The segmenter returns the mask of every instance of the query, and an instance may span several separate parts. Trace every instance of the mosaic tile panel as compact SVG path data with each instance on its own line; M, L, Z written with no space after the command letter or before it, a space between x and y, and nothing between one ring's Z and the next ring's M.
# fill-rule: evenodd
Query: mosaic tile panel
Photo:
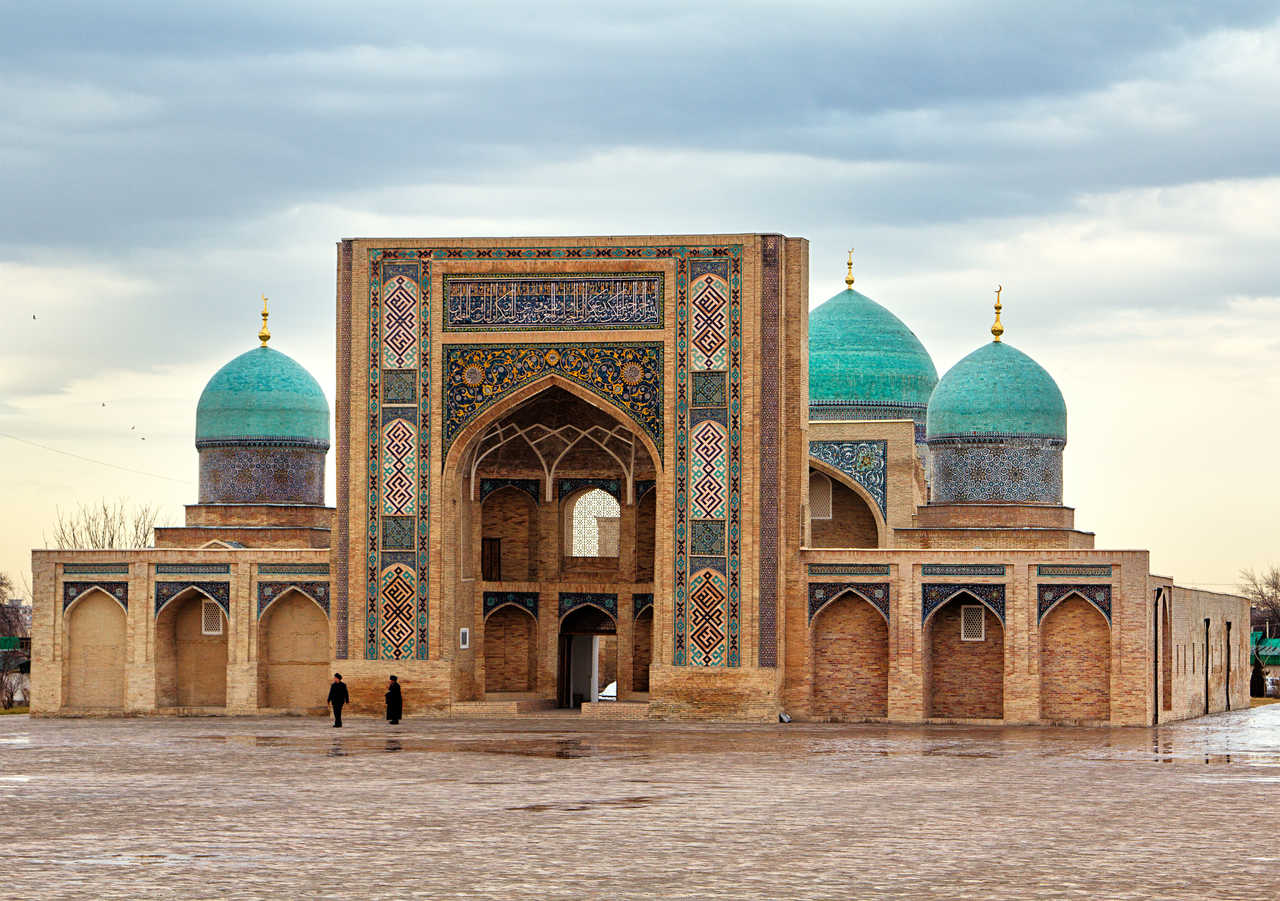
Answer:
M985 605L995 613L1003 625L1005 621L1005 594L1006 588L1005 584L982 583L923 583L922 588L922 622L927 621L931 613L958 594L967 593Z
M634 484L635 499L637 502L649 492L656 488L656 480L636 480Z
M154 570L157 575L188 574L230 574L230 564L211 563L207 564L195 563L177 564L156 564Z
M603 610L616 620L618 611L617 604L617 595L612 593L582 592L560 592L558 600L558 614L561 619L567 614L580 607L590 605L596 606Z
M122 581L77 581L63 583L62 609L66 610L76 599L93 589L100 589L116 600L126 611L128 607L128 582Z
M874 606L889 622L890 616L890 583L824 582L810 584L808 590L808 617L810 622L828 604L847 592L853 592Z
M760 342L761 379L760 384L760 412L757 430L760 489L758 548L759 580L757 592L758 624L757 663L763 667L775 667L777 663L777 620L780 484L780 400L779 393L781 350L780 345L781 309L780 236L770 236L764 239L762 255Z
M271 602L292 589L296 589L312 598L325 611L326 615L330 612L329 591L329 583L325 581L303 581L297 582L271 581L273 582L258 582L257 605L257 615L260 619Z
M726 374L722 372L692 372L691 377L691 405L695 407L722 407L727 406Z
M513 605L525 610L536 619L538 615L538 606L539 596L536 592L494 591L485 591L482 597L483 618L487 618L492 613L501 607L508 605Z
M578 491L589 488L597 488L609 494L621 503L622 498L621 491L621 481L617 479L593 478L562 478L557 480L558 498L563 499Z
M664 278L662 272L636 272L621 274L566 273L562 274L445 274L443 281L445 331L475 331L638 328L663 328Z
M741 665L741 594L742 358L741 245L725 247L683 248L677 256L675 509L676 513L673 610L673 665ZM727 554L722 558L694 556L690 553L690 519L726 519ZM723 408L693 406L692 375L707 372L727 372L727 403ZM716 481L723 461L723 508ZM723 457L717 455L723 435L726 447Z
M887 441L810 441L810 456L823 462L849 476L872 496L883 517L887 517Z
M689 524L690 532L690 551L691 555L714 556L718 557L726 554L726 523L722 520L691 520Z
M1060 601L1072 594L1078 594L1100 611L1110 624L1112 617L1112 586L1108 584L1075 584L1054 583L1037 585L1038 607L1038 622L1042 621L1047 613Z
M922 564L922 574L926 576L1004 576L1006 572L1006 566L997 564Z
M369 294L369 510L372 514L368 547L364 658L369 659L427 659L429 650L429 538L431 426L431 321L430 270L414 249L377 250L370 251ZM346 621L346 609L338 610L339 622Z
M633 618L638 618L641 613L647 608L652 608L654 601L654 595L651 593L635 593L632 595L633 601Z
M230 503L269 503L322 505L324 501L324 471L326 455L324 450L298 447L250 446L205 446L198 451L199 502L203 504Z
M1112 578L1113 569L1111 564L1093 565L1070 565L1055 564L1051 565L1037 565L1037 576L1050 578L1061 577Z
M194 588L220 605L229 618L230 583L223 581L156 581L155 586L155 601L154 614L158 616L163 607L176 596L189 589Z
M811 576L835 575L864 576L890 576L890 566L878 564L852 564L838 563L836 564L809 564L807 573Z
M577 344L497 345L450 345L444 352L444 453L466 425L495 403L519 388L550 375L557 375L583 387L626 412L654 442L660 455L663 445L662 381L663 377L662 343Z
M329 575L330 569L328 564L317 564L288 563L284 564L258 564L257 571L259 575Z
M541 482L535 479L497 478L485 478L480 481L479 492L479 499L482 501L494 492L507 487L513 487L526 493L537 503L541 503Z
M1065 442L1057 439L999 438L986 440L970 439L950 439L929 441L933 470L932 503L983 503L1004 502L1062 504L1062 450Z
M67 563L63 565L62 570L65 575L129 575L129 563L95 563L81 564Z

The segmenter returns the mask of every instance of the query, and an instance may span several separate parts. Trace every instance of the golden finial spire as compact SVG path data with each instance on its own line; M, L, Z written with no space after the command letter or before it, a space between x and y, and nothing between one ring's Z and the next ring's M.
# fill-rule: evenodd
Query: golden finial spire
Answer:
M996 298L994 307L995 311L995 320L991 332L994 338L994 342L999 343L1004 332L1000 317L1002 306L1000 299L1000 295L1003 287L999 285L995 291Z
M853 267L852 258L854 251L852 247L848 252L847 274L845 281L847 288L851 290L855 280L853 274Z
M271 336L267 324L269 314L267 309L268 299L265 295L262 295L263 306L263 310L261 314L262 320L262 327L258 334L262 347L266 347Z

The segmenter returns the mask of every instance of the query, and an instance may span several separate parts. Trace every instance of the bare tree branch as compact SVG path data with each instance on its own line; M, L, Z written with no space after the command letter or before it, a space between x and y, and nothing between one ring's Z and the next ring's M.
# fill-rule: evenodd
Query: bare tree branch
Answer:
M132 549L149 547L153 542L153 534L160 517L160 507L149 504L130 504L123 500L111 502L104 499L97 502L80 504L72 511L56 510L56 518L52 534L45 534L45 542L59 549Z

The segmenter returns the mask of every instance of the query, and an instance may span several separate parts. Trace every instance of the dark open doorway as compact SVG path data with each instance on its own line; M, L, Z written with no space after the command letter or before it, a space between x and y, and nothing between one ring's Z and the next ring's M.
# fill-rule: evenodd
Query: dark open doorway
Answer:
M616 636L617 631L615 621L600 608L588 605L572 611L562 620L559 637L559 654L557 676L557 705L562 708L578 708L582 703L595 700L601 688L598 664L601 646L605 637Z

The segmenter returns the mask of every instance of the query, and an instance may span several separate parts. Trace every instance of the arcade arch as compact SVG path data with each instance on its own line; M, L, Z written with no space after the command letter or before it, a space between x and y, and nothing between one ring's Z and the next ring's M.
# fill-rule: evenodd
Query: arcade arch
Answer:
M65 705L74 708L123 709L125 693L126 613L119 603L102 589L94 588L75 600L64 613L68 664L66 668Z
M1040 625L1041 719L1053 721L1107 721L1110 717L1110 676L1111 650L1110 627L1102 612L1076 592L1066 596L1044 615Z
M932 612L924 627L923 654L926 716L932 718L1001 719L1003 715L1004 628L1000 618L976 596L961 590Z
M157 702L160 707L226 707L228 644L228 621L220 604L193 586L167 602L158 613L155 628L155 654Z
M811 625L812 645L812 711L815 718L836 721L888 717L889 642L887 621L881 610L855 591L849 590L836 597L818 612Z
M306 709L319 707L319 686L324 686L329 668L328 617L322 607L313 599L298 589L291 589L273 600L260 615L258 626L259 695L261 706L278 709Z

